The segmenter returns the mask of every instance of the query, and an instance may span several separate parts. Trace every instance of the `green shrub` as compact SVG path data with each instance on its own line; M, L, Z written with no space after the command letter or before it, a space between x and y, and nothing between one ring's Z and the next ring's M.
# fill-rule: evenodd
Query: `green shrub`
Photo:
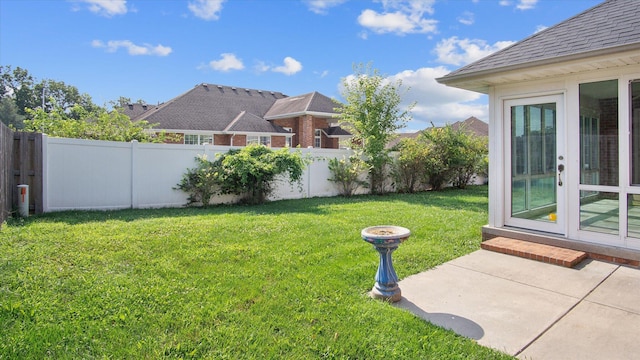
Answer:
M465 188L475 174L483 172L486 164L487 148L487 143L486 139L470 134L463 128L453 129L451 125L440 128L432 128L422 133L422 141L426 141L429 153L426 162L426 174L433 190L438 190L449 183L458 188Z
M292 152L287 148L275 151L261 145L251 145L240 149L234 149L217 157L216 164L219 168L217 179L223 194L232 194L241 196L241 202L252 204L259 204L265 202L267 198L273 191L274 181L278 175L287 175L289 180L290 184L297 183L300 187L303 171L307 163L299 151Z
M303 159L299 151L292 152L287 148L274 151L262 145L250 145L240 149L233 149L223 154L218 154L214 162L208 161L205 156L198 156L195 160L199 163L196 168L187 170L181 181L176 188L189 193L188 205L198 204L207 207L213 195L227 194L238 195L241 203L258 204L263 203L273 191L273 187L277 176L287 174L291 184L300 183L307 160Z
M427 182L426 171L426 164L428 160L428 148L425 142L411 138L401 139L396 148L399 153L393 164L393 168L392 175L396 186L396 190L401 193L412 193L422 189Z
M342 159L334 158L329 160L329 169L331 173L331 176L328 180L337 184L340 195L345 196L352 196L359 188L368 186L368 182L361 179L361 175L369 170L369 166L362 160L360 153L357 152L347 158L344 155Z
M196 156L197 167L192 169L188 169L175 189L181 190L189 194L187 205L201 204L204 208L208 206L213 196L220 192L217 173L217 166L212 162L208 161L206 155Z

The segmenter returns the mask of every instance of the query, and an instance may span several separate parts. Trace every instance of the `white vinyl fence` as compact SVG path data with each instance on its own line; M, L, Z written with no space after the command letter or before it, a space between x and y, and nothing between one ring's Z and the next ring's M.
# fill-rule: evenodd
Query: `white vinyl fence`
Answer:
M43 212L69 210L178 207L186 205L188 194L174 189L188 168L196 167L195 157L204 154L210 159L214 158L216 153L227 152L231 147L204 145L154 144L133 142L129 143L61 138L43 137ZM304 156L310 156L314 161L306 168L301 188L284 181L279 181L272 199L283 199L330 196L338 195L337 187L327 179L330 175L327 160L351 155L350 150L314 149L300 149ZM218 197L211 202L222 203L233 201L233 197Z

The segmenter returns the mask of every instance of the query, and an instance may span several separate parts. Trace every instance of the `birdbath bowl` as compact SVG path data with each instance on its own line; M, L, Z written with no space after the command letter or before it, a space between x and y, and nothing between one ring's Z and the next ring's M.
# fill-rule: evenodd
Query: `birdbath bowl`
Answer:
M387 301L396 302L401 299L401 291L397 283L398 279L392 263L392 253L397 249L400 244L410 236L411 231L403 227L388 225L381 226L374 226L363 229L361 233L363 240L373 245L380 255L380 260L375 279L375 284L370 293L371 297Z

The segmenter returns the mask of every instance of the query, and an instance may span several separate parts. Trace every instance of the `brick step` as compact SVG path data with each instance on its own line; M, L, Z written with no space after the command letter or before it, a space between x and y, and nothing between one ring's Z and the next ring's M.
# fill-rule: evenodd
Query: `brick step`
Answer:
M589 256L586 252L579 251L547 245L519 240L502 237L497 237L485 241L481 243L481 248L487 250L512 255L566 267L573 267Z

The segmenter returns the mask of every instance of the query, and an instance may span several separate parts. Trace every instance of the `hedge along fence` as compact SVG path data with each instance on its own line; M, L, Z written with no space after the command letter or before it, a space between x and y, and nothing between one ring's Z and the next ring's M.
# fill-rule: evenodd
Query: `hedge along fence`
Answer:
M43 207L45 212L71 210L177 207L186 205L188 194L174 189L187 169L196 166L195 156L204 155L213 160L217 153L227 152L230 148L226 146L159 144L133 142L129 143L61 138L51 138L43 136L43 162L44 168ZM351 155L351 150L317 149L300 149L303 156L309 156L312 160L305 170L301 188L296 185L292 186L284 179L279 181L270 200L330 196L338 196L338 190L334 183L327 180L331 175L328 168L328 159ZM231 196L219 196L213 198L212 203L226 203L236 200Z

